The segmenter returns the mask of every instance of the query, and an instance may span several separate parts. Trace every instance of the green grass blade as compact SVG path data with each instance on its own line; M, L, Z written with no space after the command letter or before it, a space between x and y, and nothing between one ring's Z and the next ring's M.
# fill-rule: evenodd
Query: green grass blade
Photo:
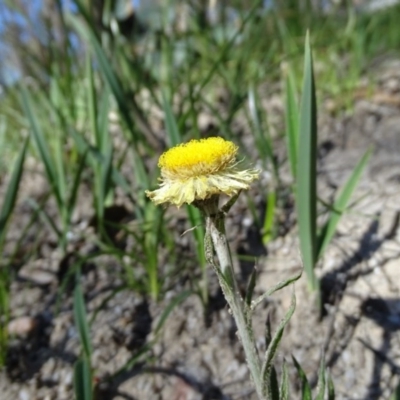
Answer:
M269 379L270 395L269 400L280 400L279 385L276 370L274 366L273 366L271 370L270 376Z
M245 298L245 302L250 308L254 291L256 284L257 273L257 269L254 267L249 279L249 281L247 287Z
M156 149L160 147L160 143L132 96L127 100L121 83L105 53L93 30L85 24L72 14L68 14L68 20L81 37L88 43L96 56L99 68L108 84L116 100L119 110L127 128L131 135L134 145L140 140ZM143 137L139 137L134 128L135 123L143 133ZM132 118L130 112L134 115L135 121Z
M38 204L33 198L29 198L28 197L27 202L33 210L35 214L39 216L46 225L55 233L57 237L61 240L62 234L62 233L57 227L54 220L47 212L43 204Z
M280 400L289 400L289 375L286 361L284 359L282 367L282 373L280 389Z
M279 324L268 346L262 368L262 374L263 380L265 384L265 393L268 393L268 398L270 398L272 393L270 392L273 388L269 385L272 371L273 367L273 361L280 342L282 338L283 332L285 327L294 313L296 306L296 298L293 291L291 299L291 304L289 308L284 317Z
M4 366L6 362L8 347L8 325L10 313L10 299L9 286L10 272L8 268L2 267L0 270L0 369Z
M98 202L100 209L98 210L101 214L98 217L102 217L106 202L108 193L110 192L112 179L111 180L113 167L112 163L113 159L113 148L111 145L106 152L104 159L104 163L101 164L102 168L101 169L100 194L99 192L100 198Z
M92 29L86 27L83 22L70 13L67 18L73 27L88 44L96 56L100 70L101 70L114 95L123 116L128 127L133 125L133 122L126 106L124 92L121 84L117 76L114 72L111 65L98 40ZM136 142L137 138L134 134L133 138Z
M75 400L92 400L92 378L90 362L85 356L76 361L74 367L73 384L74 388Z
M50 151L44 134L37 120L32 107L32 103L28 92L23 85L20 96L23 109L27 117L30 124L32 134L41 159L44 165L47 177L58 206L61 211L63 207L63 203L58 185L57 177L58 175L56 166L50 154Z
M237 42L238 39L245 29L256 17L258 12L262 6L262 1L256 0L246 14L241 23L239 27L231 37L221 48L217 53L217 57L214 57L212 66L208 68L208 72L201 82L198 84L196 84L196 89L193 94L192 99L193 103L197 103L200 98L201 98L203 90L221 68L225 59L227 58ZM184 124L191 114L192 112L190 106L186 113L185 113L180 121Z
M262 123L260 113L259 100L255 88L251 86L248 92L248 104L251 121L256 144L257 148L260 153L264 167L266 167L268 160L270 161L273 167L275 172L274 158L273 153L271 139Z
M297 205L298 226L300 239L300 246L304 268L306 272L310 289L315 291L318 287L318 283L315 275L314 269L316 262L317 251L316 222L316 207L317 203L316 186L317 130L317 112L312 57L308 32L307 34L305 48L305 56L303 89L301 102L299 148L297 174L297 189L296 193Z
M154 334L155 336L159 334L163 326L171 312L188 297L194 292L190 291L191 290L186 290L175 296L165 308L162 313L158 321L154 330Z
M372 148L369 148L360 160L352 172L352 173L342 188L340 193L334 203L328 220L322 229L318 239L319 246L318 247L318 258L322 256L333 237L335 233L337 225L347 206L356 187L367 164L372 153Z
M296 274L290 277L289 278L279 282L275 285L269 289L263 294L259 296L256 300L253 301L251 305L251 309L253 310L262 302L268 297L270 296L277 291L283 288L296 281L300 278L302 274L302 270Z
M91 163L94 164L99 162L102 163L106 163L106 159L99 151L99 150L90 145L85 138L76 131L70 128L69 133L72 137L77 147L79 153L83 156L87 153ZM132 188L122 174L114 167L112 169L112 178L115 184L119 186L123 189L126 194L130 195L132 191Z
M110 101L110 89L106 86L103 91L100 101L99 109L98 122L98 139L97 145L100 151L104 154L108 148L111 144L111 140L109 132L109 123Z
M168 138L168 144L170 147L175 146L182 142L182 140L175 117L173 113L172 109L166 94L163 90L162 95L163 105L165 117L166 130Z
M299 131L299 113L296 95L296 87L293 73L290 68L287 72L285 82L285 120L287 147L288 156L290 164L293 179L296 180L297 172L298 141Z
M268 242L273 239L274 234L275 220L276 198L276 191L272 190L268 192L266 209L262 232L262 240L264 245L267 245Z
M69 196L68 205L68 211L70 215L71 215L75 207L79 188L82 178L82 174L86 165L87 153L86 151L80 158L78 165L76 169L75 174L70 192Z
M15 204L18 190L23 170L23 166L28 145L29 141L29 138L27 138L23 146L22 150L19 154L14 166L11 176L4 198L2 206L0 212L0 246L4 238L6 230L6 225L8 221L12 214Z
M317 382L318 391L317 395L314 400L323 400L325 399L326 381L326 370L325 365L324 358L322 355L318 376L318 384Z
M192 232L195 240L196 250L197 259L202 272L201 292L201 296L204 304L208 304L208 290L207 267L207 261L206 261L204 244L205 230L202 224L203 219L201 213L198 208L196 208L190 205L186 205L186 209L188 217L192 227Z
M328 374L328 379L327 398L329 400L335 400L335 393L334 384L332 379L329 373ZM400 400L400 391L399 389L397 400Z
M65 170L64 161L63 163L65 152L63 144L63 130L59 129L56 133L52 135L51 139L52 145L53 143L52 150L54 153L54 157L53 157L56 169L57 176L56 174L57 185L59 193L64 205L65 200L67 197L67 187ZM51 103L56 106L57 110L61 108L61 104L63 104L63 96L61 95L61 91L59 87L59 84L56 79L51 79L51 87L53 88L51 98ZM68 222L67 220L66 207L62 207L62 211L63 225L66 226ZM44 96L40 96L45 99L44 100L46 103L47 98L45 93ZM40 106L35 108L38 109Z
M75 289L73 298L74 318L79 334L80 339L83 350L85 356L89 361L92 353L92 348L90 339L90 335L86 312L84 299L81 285L79 281L79 274L77 274L77 281Z
M400 400L400 384L399 382L394 392L390 398L390 400Z
M93 72L92 61L89 52L86 57L86 64L88 84L87 96L88 104L88 110L90 125L93 137L93 141L98 148L101 149L101 142L98 123L97 119L98 113L96 97L96 93Z
M293 361L296 369L298 373L300 379L301 389L302 394L301 397L302 400L312 400L312 394L310 385L308 381L305 373L301 366L295 358L296 357L292 356Z

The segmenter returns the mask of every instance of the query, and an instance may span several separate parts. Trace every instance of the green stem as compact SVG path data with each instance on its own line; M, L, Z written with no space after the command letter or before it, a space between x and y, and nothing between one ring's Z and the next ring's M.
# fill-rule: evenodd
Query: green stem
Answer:
M263 393L263 383L261 371L261 363L255 343L254 335L251 323L251 312L245 303L239 291L237 283L235 279L234 274L231 252L226 237L224 219L224 213L218 210L218 204L209 202L203 209L206 216L206 236L205 247L207 260L212 264L218 276L222 290L228 303L235 320L238 331L238 335L242 343L247 361L257 394L260 400L265 400ZM214 249L218 259L220 267L216 266L213 259L213 249Z

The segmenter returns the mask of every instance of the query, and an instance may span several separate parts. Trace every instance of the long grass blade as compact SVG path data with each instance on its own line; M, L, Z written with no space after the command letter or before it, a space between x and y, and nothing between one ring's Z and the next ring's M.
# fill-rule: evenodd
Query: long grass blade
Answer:
M204 304L208 304L208 296L207 263L205 255L204 240L205 234L205 230L202 224L203 219L200 210L190 205L186 205L186 209L187 213L192 228L193 235L195 240L196 256L202 272L201 292L201 296Z
M91 163L101 162L102 164L107 162L104 156L100 152L99 150L89 144L85 138L76 131L74 129L70 129L69 132L73 139L78 149L79 153L83 156L87 153ZM112 169L112 178L115 184L119 186L123 189L126 194L131 194L132 188L122 174L114 166Z
M330 400L335 400L335 391L334 384L332 378L328 372L328 374L327 381L328 379L327 385L328 383L327 390L327 399ZM399 391L397 400L400 400L400 389Z
M247 286L247 288L245 298L245 302L250 308L254 291L256 284L257 273L257 269L254 267L249 279Z
M307 32L305 47L305 56L303 89L301 102L300 121L300 130L297 175L297 207L298 225L300 240L300 247L305 270L307 275L309 286L311 290L317 290L318 284L314 270L317 258L316 215L317 196L316 191L317 125L317 112L312 57L309 36Z
M318 258L322 256L333 237L335 233L337 225L341 217L345 211L353 193L369 160L372 153L372 148L369 148L357 164L352 173L342 188L340 193L334 203L328 220L322 229L318 239L318 252L317 254Z
M262 240L264 245L267 245L268 242L273 239L274 234L275 220L276 198L276 190L272 190L268 192L266 209L262 232Z
M399 382L394 392L390 398L390 400L400 400L400 384Z
M178 145L182 140L178 127L175 117L173 114L172 108L168 100L166 93L162 91L162 96L165 118L166 130L168 138L168 144L170 147Z
M81 285L79 281L79 274L77 274L77 281L76 286L74 292L73 300L74 310L74 319L78 330L81 343L85 357L86 357L89 361L92 353L92 347L91 345L89 327L85 308L85 304Z
M282 367L282 373L280 389L280 399L283 400L289 400L289 375L286 361L284 359Z
M25 113L30 124L32 134L40 156L45 168L46 174L60 211L63 207L63 203L60 191L58 186L57 173L57 168L50 154L50 151L44 134L39 123L38 122L34 113L29 93L24 86L22 86L20 99Z
M191 290L186 290L174 297L163 311L158 321L154 330L154 335L158 335L171 312L188 297L194 292L190 291Z
M270 383L271 374L273 369L273 361L280 342L282 338L283 332L285 327L294 313L296 306L296 297L293 291L291 300L291 304L283 319L279 324L270 342L266 352L265 357L262 368L262 373L263 381L265 384L265 393L268 393L268 399L272 396L271 390L274 389L269 385Z
M154 148L160 148L160 143L133 98L132 96L128 103L120 80L114 70L94 32L90 27L86 26L77 18L73 14L68 14L68 20L80 35L90 46L96 56L99 67L113 94L118 105L119 110L124 120L125 124L131 135L132 140L135 144L140 140L144 143L148 143ZM144 137L140 138L134 128L134 121L144 134ZM135 121L132 120L130 112L134 113Z
M293 362L298 373L300 380L302 396L301 397L302 400L312 400L312 394L310 385L308 381L305 373L301 366L298 362L294 356L292 356Z
M23 170L23 166L28 145L29 141L29 136L25 141L22 149L18 156L13 169L11 176L4 198L2 206L0 210L0 244L1 244L6 232L6 225L8 221L12 214L15 204L17 196L19 186Z
M303 271L301 269L298 273L290 277L289 278L279 282L264 293L251 303L251 309L253 310L263 301L277 291L285 287L299 279L301 276Z
M273 153L271 139L262 123L262 121L260 113L259 100L254 86L250 86L248 93L248 104L250 116L257 148L260 152L260 156L261 156L264 167L266 168L268 160L270 161L274 169L275 174L276 172L274 162L274 157Z
M83 357L77 360L74 366L73 384L74 388L75 398L77 400L92 400L93 397L92 392L92 378L90 362L84 355Z
M325 398L326 384L326 370L325 365L324 358L322 355L318 376L318 385L317 383L318 390L317 397L316 395L315 400L324 400Z
M0 369L4 366L6 362L8 347L8 325L10 314L10 297L9 286L10 272L8 268L2 267L0 270Z
M293 179L296 180L297 174L298 139L299 133L299 113L296 95L296 88L294 76L292 70L289 68L286 74L285 83L285 119L287 147L288 156L290 164Z

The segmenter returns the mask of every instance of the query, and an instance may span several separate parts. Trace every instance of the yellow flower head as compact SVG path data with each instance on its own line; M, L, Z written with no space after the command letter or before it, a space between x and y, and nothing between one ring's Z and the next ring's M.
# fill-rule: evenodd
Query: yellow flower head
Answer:
M236 158L238 147L233 143L218 137L212 137L207 139L195 140L173 147L161 155L158 165L161 170L161 181L160 188L154 191L146 191L146 195L157 204L166 203L172 203L179 207L185 203L190 204L196 200L205 200L213 195L224 194L231 196L235 194L240 190L247 190L251 182L258 178L259 171L252 169L240 170Z

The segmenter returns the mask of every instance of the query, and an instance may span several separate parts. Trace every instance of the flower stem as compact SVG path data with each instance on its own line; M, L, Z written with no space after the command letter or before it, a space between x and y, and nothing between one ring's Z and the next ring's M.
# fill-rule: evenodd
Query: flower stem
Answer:
M265 400L263 393L263 383L261 371L261 364L255 343L254 335L251 322L251 312L249 308L245 303L239 291L237 283L235 279L231 254L225 232L224 213L218 210L217 205L209 205L203 208L206 216L206 234L205 247L207 260L212 264L218 276L220 284L237 326L238 334L243 346L246 358L255 387L257 393L260 400ZM219 262L219 267L214 264L214 255L213 251L214 249Z

